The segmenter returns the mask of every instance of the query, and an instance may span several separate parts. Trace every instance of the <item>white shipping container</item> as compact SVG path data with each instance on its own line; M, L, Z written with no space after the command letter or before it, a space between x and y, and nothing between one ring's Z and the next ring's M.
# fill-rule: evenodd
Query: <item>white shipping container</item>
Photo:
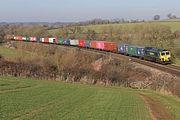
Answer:
M44 42L44 38L41 38L41 42Z
M26 40L26 37L22 37L22 40Z
M70 40L70 45L75 45L75 40Z
M78 45L79 40L75 40L75 45Z
M70 40L70 45L74 45L74 46L78 45L78 40Z
M56 42L56 38L49 38L49 43L54 43L55 40Z
M37 39L38 38L34 37L34 41L37 41Z

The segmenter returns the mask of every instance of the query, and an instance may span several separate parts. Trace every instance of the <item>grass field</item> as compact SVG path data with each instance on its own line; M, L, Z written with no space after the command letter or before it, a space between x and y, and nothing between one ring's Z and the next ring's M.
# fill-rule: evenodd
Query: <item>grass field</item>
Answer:
M22 56L27 56L31 54L30 52L26 51L18 50L14 48L7 48L2 45L0 45L0 55L7 57L16 57L21 55Z
M131 119L138 120L149 120L148 112L143 102L136 94L136 93L130 90L118 89L113 88L97 87L85 85L76 85L59 82L43 81L31 80L23 78L19 79L10 77L1 77L0 82L1 88L0 86L1 108L0 112L1 114L1 119L7 120L8 119L42 119L76 119L76 120L83 119L81 120L88 119L120 119L124 120L126 119L133 120Z
M108 24L98 25L94 25L82 26L82 29L85 31L89 30L87 29L92 30L94 30L99 33L101 33L104 29L111 28L109 27L116 29L131 29L135 27L135 26L146 25L158 25L156 24L164 25L170 27L173 32L177 30L180 30L180 19L179 21L177 20L175 21L154 21L139 23L132 23L116 24Z
M25 78L5 77L0 76L0 97L1 101L0 106L0 112L1 120L8 120L13 119L17 120L22 119L27 119L31 120L38 119L58 119L65 120L69 119L80 120L107 120L150 120L150 116L147 107L142 99L138 96L139 91L129 89L112 87L95 86L87 85L75 84L53 81L46 81L30 79ZM180 114L179 103L178 99L173 97L171 98L167 96L160 96L155 93L151 92L145 92L146 94L157 97L160 101L162 99L166 105L170 106L172 112L175 118L180 118Z

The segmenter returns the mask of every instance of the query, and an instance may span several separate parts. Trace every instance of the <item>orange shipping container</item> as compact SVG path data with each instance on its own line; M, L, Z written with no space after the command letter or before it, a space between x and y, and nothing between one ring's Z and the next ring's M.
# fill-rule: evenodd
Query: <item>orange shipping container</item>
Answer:
M109 51L116 52L117 50L117 44L114 42L104 42L104 50Z
M22 36L16 36L15 39L16 40L22 41Z
M96 48L96 41L91 41L90 44L91 49L92 48Z
M49 43L49 38L44 38L44 42L47 43Z
M49 38L40 38L40 42L49 43Z

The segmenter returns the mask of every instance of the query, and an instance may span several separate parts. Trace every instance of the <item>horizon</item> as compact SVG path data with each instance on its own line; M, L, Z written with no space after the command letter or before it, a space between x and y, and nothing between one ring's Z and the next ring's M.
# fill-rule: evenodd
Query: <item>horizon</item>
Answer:
M162 20L167 18L167 14L172 13L172 14L177 16L178 18L180 15L180 6L179 8L180 1L176 0L171 1L167 0L128 0L124 1L120 0L103 0L103 2L99 0L100 1L94 0L85 0L87 1L79 0L74 1L72 0L37 0L39 1L31 0L25 0L27 1L21 0L2 0L1 4L0 5L0 13L1 15L0 22L6 22L10 23L19 22L47 22L51 23L60 22L77 22L86 21L98 18L99 19L107 19L109 20L117 18L128 20L152 20L155 14L156 15L160 15Z

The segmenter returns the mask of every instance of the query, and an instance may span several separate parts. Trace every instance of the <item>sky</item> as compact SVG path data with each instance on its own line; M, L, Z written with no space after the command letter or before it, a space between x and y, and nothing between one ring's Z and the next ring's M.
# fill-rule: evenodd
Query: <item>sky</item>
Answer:
M153 16L157 14L160 15L162 19L166 18L167 14L170 13L174 14L178 17L180 17L180 0L0 0L0 22L75 22L89 20L96 18L106 19L123 18L128 20L133 19L138 19L143 20L141 19L149 20L153 19Z

